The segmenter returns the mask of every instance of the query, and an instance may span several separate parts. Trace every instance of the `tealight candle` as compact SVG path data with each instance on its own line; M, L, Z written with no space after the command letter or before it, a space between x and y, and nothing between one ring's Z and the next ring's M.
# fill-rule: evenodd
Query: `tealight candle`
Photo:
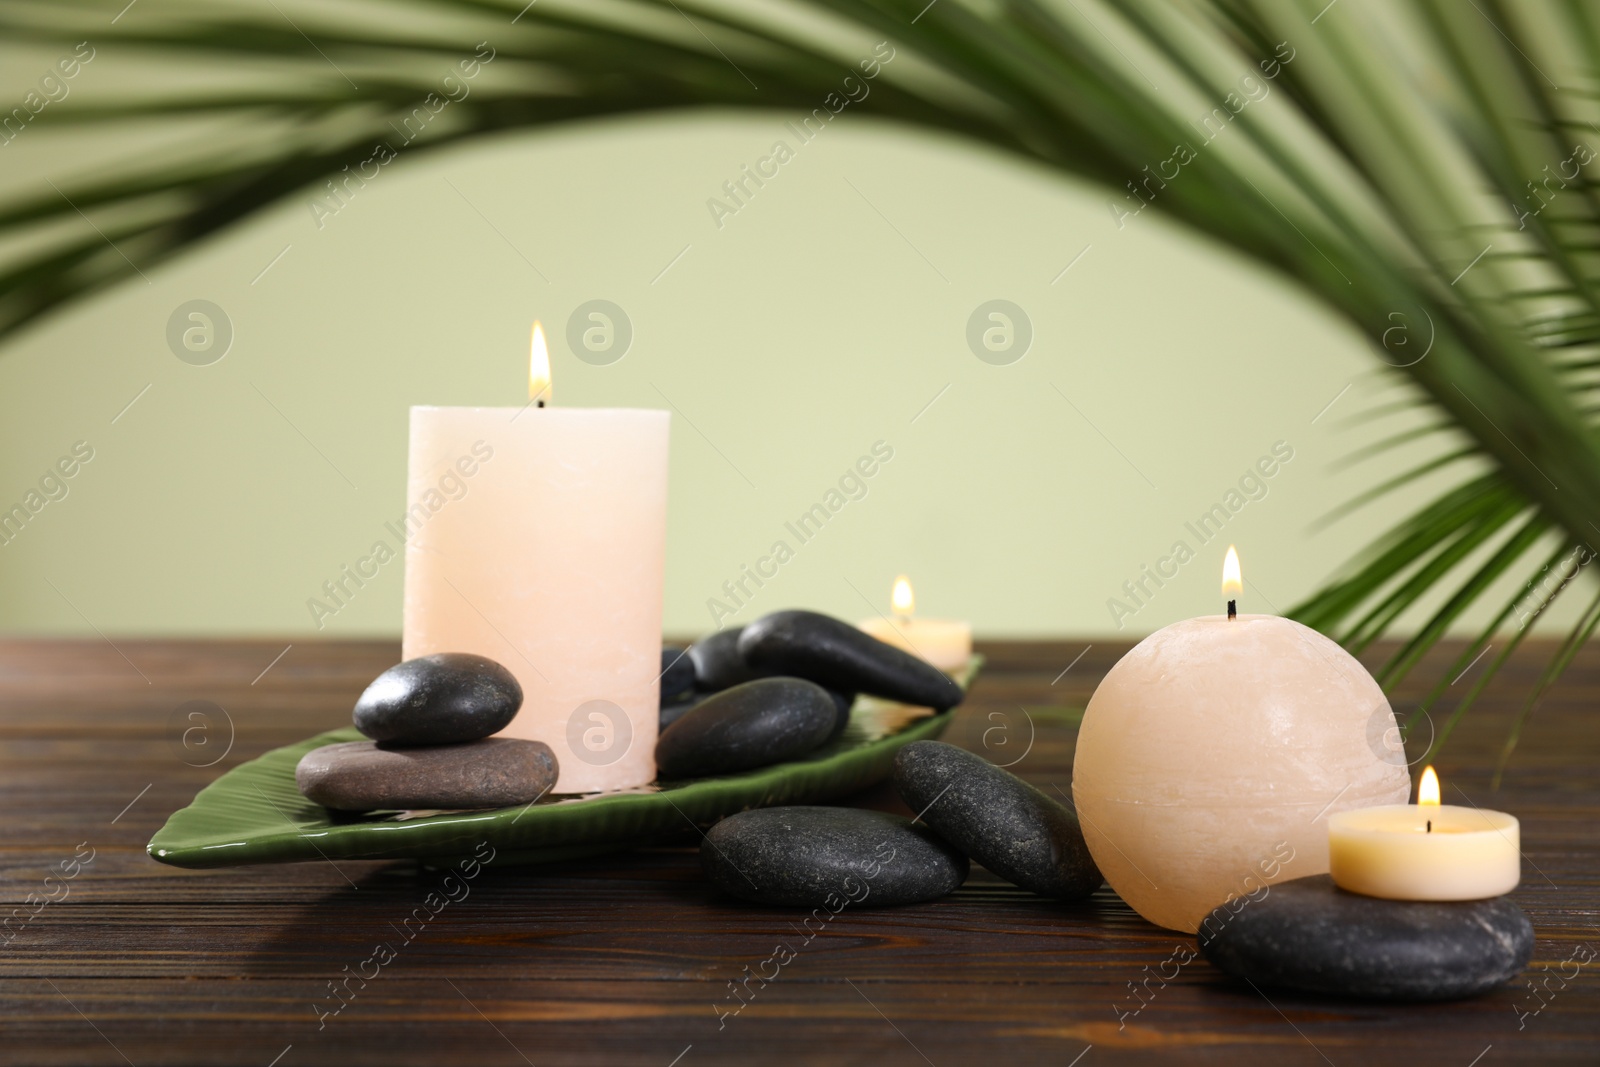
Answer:
M438 652L472 652L498 661L515 675L524 693L522 708L501 736L541 740L554 750L560 767L555 793L595 792L641 786L655 779L667 495L669 412L657 410L548 408L549 366L542 329L535 323L530 361L529 402L525 407L413 407L411 411L402 657L407 659Z
M972 652L971 626L967 621L914 617L914 594L909 579L902 574L895 581L891 595L892 618L880 616L861 621L857 627L877 639L915 655L947 673L958 671L968 663Z
M1435 901L1475 900L1505 895L1520 882L1520 825L1516 818L1503 812L1441 804L1438 779L1431 766L1421 776L1416 805L1388 805L1341 812L1328 819L1330 875L1340 888L1368 896L1396 900Z
M1213 907L1255 893L1266 883L1328 871L1326 816L1331 812L1404 801L1410 792L1403 751L1381 747L1373 741L1397 726L1382 689L1357 660L1332 640L1290 619L1236 612L1243 585L1236 554L1230 546L1222 586L1228 613L1177 622L1144 639L1109 671L1086 707L1077 742L1071 790L1088 847L1112 888L1143 917L1159 926L1193 933Z

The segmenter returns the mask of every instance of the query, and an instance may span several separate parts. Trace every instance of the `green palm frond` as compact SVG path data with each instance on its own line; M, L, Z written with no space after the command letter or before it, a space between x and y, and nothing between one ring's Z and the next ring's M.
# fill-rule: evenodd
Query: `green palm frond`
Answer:
M1118 212L1160 211L1283 272L1362 332L1413 393L1430 414L1372 449L1438 438L1440 454L1352 502L1362 506L1458 470L1456 485L1406 518L1295 614L1360 650L1420 611L1427 619L1381 671L1386 685L1396 685L1467 611L1517 576L1530 588L1539 546L1561 542L1547 567L1586 547L1600 517L1600 444L1594 434L1600 361L1600 16L1580 0L1514 5L1507 0L1122 0L481 0L362 1L285 10L270 2L227 7L149 1L108 27L104 5L11 3L0 15L7 39L69 48L79 41L227 75L229 90L197 95L175 83L118 99L59 104L50 123L89 146L98 132L132 122L160 123L180 138L163 160L105 160L0 206L0 229L25 248L0 265L0 337L17 331L64 302L128 279L293 192L346 181L381 144L406 157L500 131L541 128L608 115L703 108L761 109L821 116L848 76L871 91L850 105L859 112L950 134L1110 187ZM1544 608L1577 581L1511 599L1468 653L1521 641L1525 601ZM437 109L445 69L477 54L484 69L466 94ZM1550 665L1552 679L1596 626L1592 605ZM1491 666L1452 711L1454 723L1493 674Z

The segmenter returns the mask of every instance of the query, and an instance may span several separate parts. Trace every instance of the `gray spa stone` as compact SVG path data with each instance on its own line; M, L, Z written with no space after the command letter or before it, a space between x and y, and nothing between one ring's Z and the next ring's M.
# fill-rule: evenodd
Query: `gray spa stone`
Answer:
M975 754L946 743L919 740L902 748L894 760L893 781L905 803L942 837L998 876L1040 895L1068 901L1081 900L1098 889L1104 880L1089 852L1074 811L1014 775Z
M771 613L744 628L737 641L738 653L749 666L775 673L798 676L842 692L862 692L904 703L944 710L961 703L965 693L951 678L921 659L885 643L844 622L819 613L795 610Z
M373 740L392 745L441 745L474 741L495 734L512 722L524 698L516 678L502 665L485 657L466 653L440 653L406 661L383 672L368 686L354 706L354 726Z
M656 765L663 780L724 774L769 765L805 754L824 743L837 725L838 713L834 698L821 686L796 678L767 678L745 683L703 698L660 734L656 749Z
M1269 885L1262 897L1237 899L1212 911L1196 934L1204 956L1225 973L1263 986L1384 1001L1439 1001L1473 996L1493 989L1521 973L1533 950L1534 932L1527 915L1508 898L1442 903L1382 900L1340 890L1326 874Z
M555 782L559 768L552 750L542 742L504 738L490 738L464 744L392 748L366 741L327 745L308 752L296 767L296 785L307 798L332 809L352 811L428 809L475 809L507 807L530 803L544 795Z
M860 809L800 806L758 809L731 816L713 826L701 848L702 867L711 882L733 896L765 904L826 909L836 913L846 907L876 907L924 902L946 895L960 886L968 873L968 860L929 830L895 814Z

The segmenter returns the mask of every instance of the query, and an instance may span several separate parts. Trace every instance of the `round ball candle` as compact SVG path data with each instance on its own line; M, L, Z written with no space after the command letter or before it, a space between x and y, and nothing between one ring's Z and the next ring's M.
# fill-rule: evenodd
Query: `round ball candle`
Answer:
M655 778L667 493L669 413L655 410L559 409L542 406L549 389L542 330L536 327L527 407L412 407L407 512L400 520L405 544L404 659L440 652L471 652L499 661L515 675L524 693L522 708L501 736L542 740L556 753L560 775L552 791L570 793L623 789L647 784Z
M1162 927L1193 933L1210 910L1233 898L1253 894L1265 884L1328 871L1327 815L1342 810L1404 801L1410 792L1403 751L1371 742L1396 726L1382 689L1358 661L1337 644L1302 624L1272 615L1235 615L1234 604L1243 586L1231 546L1223 586L1230 613L1177 622L1144 639L1114 666L1093 694L1081 722L1071 788L1087 844L1110 885L1144 918Z
M858 628L877 639L918 657L949 674L958 671L970 661L972 650L971 625L966 621L914 617L914 595L909 579L902 574L895 580L891 595L892 617L880 616L858 622Z
M1416 805L1388 805L1341 812L1328 819L1330 875L1340 888L1363 895L1395 900L1452 901L1483 899L1508 894L1520 882L1520 824L1516 818L1503 812L1440 804L1438 780L1431 766L1422 774Z

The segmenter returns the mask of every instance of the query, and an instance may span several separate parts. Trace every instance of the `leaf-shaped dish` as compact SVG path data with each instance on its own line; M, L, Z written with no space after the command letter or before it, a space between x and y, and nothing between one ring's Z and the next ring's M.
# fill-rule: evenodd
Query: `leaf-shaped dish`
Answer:
M888 775L895 753L908 742L940 736L954 714L860 697L853 708L851 724L840 738L801 759L734 775L659 784L637 791L551 798L519 808L443 813L381 813L353 816L332 812L302 797L293 776L301 756L322 745L364 739L354 728L332 731L268 753L232 769L202 790L190 805L173 814L146 846L152 858L187 869L332 859L415 859L442 861L467 857L485 840L496 850L496 864L549 862L621 849L750 808L827 801L870 786ZM966 689L976 677L983 660L975 655L957 681Z

